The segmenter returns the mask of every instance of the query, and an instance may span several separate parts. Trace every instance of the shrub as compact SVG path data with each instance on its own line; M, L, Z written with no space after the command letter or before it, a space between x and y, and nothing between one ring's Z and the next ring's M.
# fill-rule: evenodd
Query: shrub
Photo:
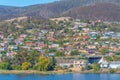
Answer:
M11 68L9 63L5 62L1 62L0 65L0 69L5 70L10 70Z
M115 73L117 71L114 69L109 69L109 73Z
M15 70L21 70L22 69L21 66L17 65L19 66L13 66L12 69Z
M30 69L31 65L31 63L29 62L26 62L22 63L22 70L26 70Z

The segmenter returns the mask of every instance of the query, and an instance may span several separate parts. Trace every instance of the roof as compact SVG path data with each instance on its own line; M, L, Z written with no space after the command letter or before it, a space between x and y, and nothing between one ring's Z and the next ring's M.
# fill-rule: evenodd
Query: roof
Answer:
M120 64L120 61L112 61L114 62L110 62L110 64Z

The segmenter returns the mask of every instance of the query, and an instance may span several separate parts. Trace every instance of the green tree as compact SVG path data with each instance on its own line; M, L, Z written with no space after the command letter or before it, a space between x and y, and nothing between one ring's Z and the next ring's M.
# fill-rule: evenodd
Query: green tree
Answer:
M103 55L107 54L108 52L109 54L109 49L107 49L103 48L98 51Z
M110 73L115 73L117 71L115 69L111 69L110 67L109 72Z
M112 56L113 61L119 61L120 59L120 57L115 55Z
M61 48L62 47L63 47L64 42L62 41L64 40L59 40L58 42Z
M21 70L21 66L20 65L16 65L11 67L13 68L11 69L16 70Z
M64 33L68 33L69 31L70 30L66 28L65 30L64 28Z
M48 51L48 53L56 52L57 50L54 48L50 48Z
M94 72L98 72L100 69L100 65L98 63L94 63L93 66L93 68Z
M119 51L114 54L116 55L120 55L120 51Z
M30 65L35 65L37 63L40 53L39 55L39 51L35 50L37 51L33 50L34 51L29 51L25 49L20 49L22 50L19 50L15 56L16 57L14 57L9 61L14 65L22 65L23 62L30 62L32 64Z
M65 54L63 52L59 51L57 51L55 55L55 56L59 56L57 57L61 56L65 56Z
M112 57L110 56L106 56L104 57L106 61L107 60L109 62L113 61Z
M74 50L72 51L71 52L71 56L78 55L79 55L79 51L78 50Z
M30 69L31 65L31 63L29 62L26 62L22 63L22 70L26 70Z
M7 62L1 62L0 65L0 69L5 70L10 70L11 68L10 69L10 64Z
M35 50L31 52L30 53L28 56L26 56L28 62L29 62L33 65L35 65L37 62L39 58L40 53L38 52L40 51L35 51Z
M48 69L53 70L54 70L54 69L56 65L56 61L55 57L52 57L51 62L50 68Z

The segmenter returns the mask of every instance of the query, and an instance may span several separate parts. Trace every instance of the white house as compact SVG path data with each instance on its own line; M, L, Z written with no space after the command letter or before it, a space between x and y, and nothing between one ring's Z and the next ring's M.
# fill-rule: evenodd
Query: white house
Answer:
M58 48L59 46L59 44L53 44L48 46L50 48Z
M115 62L111 62L109 65L109 68L115 68L113 69L120 68L120 61L113 61Z
M97 63L99 63L101 68L108 68L109 67L109 63L102 57L100 61Z

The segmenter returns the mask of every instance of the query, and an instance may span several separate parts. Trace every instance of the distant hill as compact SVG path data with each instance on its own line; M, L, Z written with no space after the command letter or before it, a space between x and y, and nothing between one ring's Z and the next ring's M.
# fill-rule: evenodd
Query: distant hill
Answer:
M107 21L120 21L120 6L112 3L99 3L101 4L97 4L88 6L75 8L68 11L63 14L65 16L69 16L75 18L86 19L90 19L94 20L99 19Z
M27 6L27 7L10 7L10 6L0 6L0 20L10 19L10 18L21 17L21 16L30 16L34 18L38 18L38 19L41 19L42 18L43 19L43 18L59 17L59 16L63 16L64 13L65 15L71 16L71 15L77 15L80 16L79 13L77 14L71 11L77 10L77 9L79 10L78 8L80 8L81 7L81 9L80 10L82 10L82 9L86 9L87 10L86 8L90 7L91 8L91 7L97 6L97 4L98 4L100 10L102 11L105 10L104 7L106 7L105 5L100 9L99 3L108 3L111 2L111 4L110 5L112 5L112 6L115 5L114 7L109 6L109 4L107 4L108 6L107 7L110 7L110 10L112 8L113 9L116 9L110 14L110 16L112 15L112 16L114 16L114 17L111 17L110 20L115 20L114 18L116 18L117 17L118 18L118 16L114 16L114 15L119 14L119 11L118 10L116 10L117 7L119 7L120 4L120 0L60 0L60 1L57 1L52 3L48 3L48 4L37 4L37 5ZM80 17L72 16L72 17L80 18ZM109 18L107 18L105 20L107 20L107 19L109 20ZM94 5L94 6L91 6L91 5ZM97 8L95 10L99 11L97 10ZM103 10L101 10L102 8ZM84 18L83 16L82 18ZM117 18L116 20L118 20ZM71 12L71 13L68 13ZM109 17L109 16L106 16ZM81 13L81 11L80 12ZM105 15L103 14L105 16ZM86 16L86 17L88 17ZM102 18L100 17L100 18ZM95 4L96 4L96 5ZM85 11L85 10L84 10ZM90 11L90 10L89 11ZM95 11L94 11L95 12ZM105 12L105 11L104 11ZM114 11L115 11L115 12ZM118 12L117 11L118 11ZM89 12L88 12L89 13ZM113 13L114 12L114 13ZM95 15L94 15L95 16ZM99 18L99 17L98 17Z

